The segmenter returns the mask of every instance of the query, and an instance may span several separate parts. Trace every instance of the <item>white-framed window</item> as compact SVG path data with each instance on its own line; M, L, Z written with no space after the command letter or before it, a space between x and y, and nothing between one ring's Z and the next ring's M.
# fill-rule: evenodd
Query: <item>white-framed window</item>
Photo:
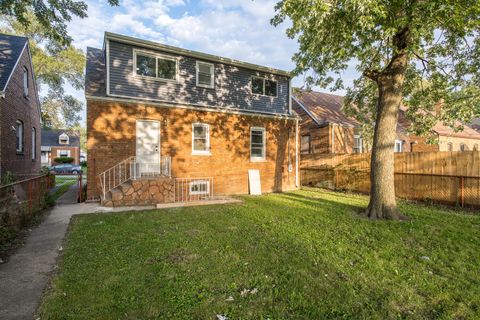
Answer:
M27 97L28 97L29 93L29 77L28 70L25 66L24 68L23 73L23 82L24 96Z
M451 142L450 141L447 145L448 151L453 151L453 143Z
M59 137L59 144L68 145L69 143L69 137L66 133L62 133Z
M204 123L192 123L192 154L197 155L210 155L210 138L209 125Z
M266 145L265 128L261 127L251 127L250 132L250 157L251 161L264 161L266 158Z
M161 80L172 81L177 81L178 69L178 62L176 58L172 56L162 55L141 51L134 50L134 74L138 76L152 78Z
M36 128L34 127L32 127L31 140L32 145L31 146L31 159L34 160L36 159Z
M277 95L277 81L272 80L260 77L253 76L251 80L251 88L252 94L262 95L276 97Z
M401 140L395 140L394 152L402 152L403 150L403 141Z
M70 154L70 150L57 150L57 157L70 157L71 153Z
M468 147L463 143L461 143L460 146L460 151L468 151Z
M304 135L302 136L301 137L301 154L307 154L311 153L311 139L310 135Z
M198 180L190 182L189 189L190 196L191 195L208 195L210 192L210 184L208 180Z
M354 153L362 153L363 151L363 140L361 136L362 135L355 134L354 137L354 145L353 149Z
M19 152L19 153L24 151L24 131L23 122L20 120L16 120L16 125L15 129L16 137L16 151Z
M214 64L205 62L197 61L196 62L196 85L201 87L210 88L214 88Z

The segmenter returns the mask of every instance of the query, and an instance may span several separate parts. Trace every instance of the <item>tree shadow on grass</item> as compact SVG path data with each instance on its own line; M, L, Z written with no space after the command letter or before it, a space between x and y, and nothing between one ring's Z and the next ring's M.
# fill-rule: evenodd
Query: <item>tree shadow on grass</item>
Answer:
M343 202L339 201L326 200L326 199L320 197L306 196L301 194L295 193L283 193L279 195L281 198L285 198L300 202L303 204L310 206L319 206L331 208L336 210L340 210L344 211L348 209L355 213L359 213L363 210L365 210L366 206L360 206L351 204L347 204ZM350 198L345 195L341 198Z

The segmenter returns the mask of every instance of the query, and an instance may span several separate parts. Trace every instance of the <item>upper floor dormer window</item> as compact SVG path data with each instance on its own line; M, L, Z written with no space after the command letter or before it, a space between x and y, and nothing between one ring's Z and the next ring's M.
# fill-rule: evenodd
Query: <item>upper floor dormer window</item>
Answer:
M69 136L67 134L63 133L59 136L59 144L65 144L63 145L69 144Z
M24 96L27 97L28 97L29 93L29 84L28 77L29 77L28 73L28 69L25 67L24 66L23 73L23 84Z
M135 51L134 56L135 74L139 76L148 77L164 80L175 81L177 78L177 61L175 57L161 55L157 55L143 52L139 51Z
M252 77L251 86L252 93L255 94L269 96L276 97L277 95L277 82L275 81L259 77Z
M203 62L197 61L196 66L196 85L199 86L209 88L213 88L214 86L214 64Z

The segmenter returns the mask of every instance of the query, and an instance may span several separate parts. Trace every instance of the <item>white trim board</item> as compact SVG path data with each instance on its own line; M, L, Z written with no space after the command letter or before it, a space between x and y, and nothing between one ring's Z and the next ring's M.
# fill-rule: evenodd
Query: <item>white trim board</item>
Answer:
M108 101L133 104L137 103L160 107L165 108L173 108L186 109L198 111L211 112L231 114L252 116L253 117L263 117L279 119L292 120L301 120L298 116L285 114L287 115L270 113L254 112L243 111L238 109L234 110L226 108L217 109L207 106L196 104L183 104L172 102L167 102L155 101L150 99L142 98L133 98L125 96L115 95L110 95L109 97L95 96L85 95L86 100Z

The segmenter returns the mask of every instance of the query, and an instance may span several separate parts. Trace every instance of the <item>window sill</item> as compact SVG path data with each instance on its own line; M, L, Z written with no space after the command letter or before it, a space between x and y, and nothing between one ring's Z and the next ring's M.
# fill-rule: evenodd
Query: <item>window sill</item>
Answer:
M215 87L213 86L198 84L195 85L198 87L209 89L215 89Z
M168 83L172 83L179 84L179 80L177 79L166 79L162 78L154 77L139 75L135 73L134 72L134 77L143 79L156 81Z
M252 159L251 157L250 162L257 163L263 163L268 161L265 159Z
M191 155L194 156L210 156L212 155L211 152L192 152Z
M278 98L278 94L274 96L263 94L257 93L253 93L252 91L252 94L255 98L255 96L258 97L276 98Z

